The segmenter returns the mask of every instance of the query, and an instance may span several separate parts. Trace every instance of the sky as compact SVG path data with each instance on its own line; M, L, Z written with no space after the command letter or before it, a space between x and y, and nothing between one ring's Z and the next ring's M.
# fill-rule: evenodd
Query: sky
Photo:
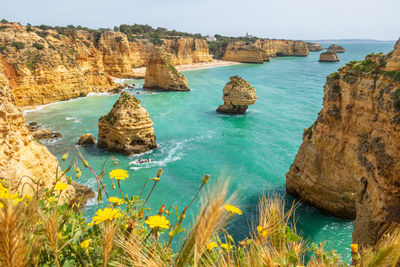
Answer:
M304 40L319 39L363 39L396 40L400 37L400 0L277 0L273 1L267 0L139 0L5 0L0 0L0 19L4 18L10 21L17 21L24 25L29 22L33 25L45 24L54 26L77 25L86 26L90 28L112 28L116 25L125 24L148 24L154 27L164 27L168 29L208 35L220 34L230 36L243 36L247 33L264 38L300 39Z

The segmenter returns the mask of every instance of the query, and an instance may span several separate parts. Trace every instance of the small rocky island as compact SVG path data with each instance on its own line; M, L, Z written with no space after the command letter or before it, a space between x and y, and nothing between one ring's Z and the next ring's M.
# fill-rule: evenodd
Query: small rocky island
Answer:
M153 89L165 90L172 91L189 91L190 89L187 81L184 75L175 69L171 62L170 56L162 48L156 47L150 57L146 70L144 88Z
M346 51L344 47L343 47L339 45L333 44L329 46L327 52L330 53L345 53L345 51Z
M120 97L111 110L107 115L103 116L99 119L98 148L104 148L111 152L117 152L129 155L141 153L157 147L156 142L156 137L153 128L153 123L147 111L140 104L141 101L126 92L123 92Z
M308 42L307 44L309 51L315 52L318 51L322 51L323 49L322 45L317 43L310 43Z
M320 54L320 58L319 61L322 62L339 62L340 60L337 54L336 53L328 52L324 52Z
M247 81L238 76L232 76L228 82L223 89L223 96L224 104L218 107L217 112L231 114L244 114L249 106L247 105L252 105L256 103L257 98L256 94L256 90L252 87L250 85Z

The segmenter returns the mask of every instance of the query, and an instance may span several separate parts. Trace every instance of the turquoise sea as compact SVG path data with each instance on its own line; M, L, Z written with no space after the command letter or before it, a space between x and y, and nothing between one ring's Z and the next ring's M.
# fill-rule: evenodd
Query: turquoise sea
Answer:
M129 170L130 178L123 182L123 191L130 194L138 194L146 178L154 177L159 167L164 170L160 181L148 203L156 214L161 204L178 205L180 210L189 203L200 185L203 174L211 174L210 182L228 178L231 182L231 190L239 190L239 202L244 214L233 221L230 232L234 233L235 241L245 237L250 226L255 224L258 198L264 193L284 195L287 203L292 203L293 198L285 195L285 175L293 161L302 140L302 131L313 123L322 106L323 90L326 76L351 60L361 60L368 54L374 52L389 52L395 43L342 43L348 52L339 55L341 63L318 63L319 52L311 52L308 57L301 58L291 57L273 58L270 62L262 64L243 64L199 70L183 71L192 90L188 92L158 92L148 93L142 89L143 80L130 80L137 85L132 93L141 100L153 120L159 148L144 155L133 157L116 155L119 160L119 168ZM54 130L62 132L63 138L45 143L51 152L59 158L75 143L80 135L90 132L97 136L97 123L100 116L107 114L119 96L103 94L90 96L44 106L25 113L27 121L36 121ZM348 259L353 223L325 215L310 206L302 204L296 211L297 229L307 239L313 242L327 241L328 245ZM215 110L222 102L222 89L232 75L239 75L248 81L257 91L258 99L256 104L250 107L245 115L239 116L218 115ZM109 153L94 146L80 148L90 164L99 169ZM80 181L96 189L95 179L85 170ZM130 163L140 157L153 159L152 164L136 166ZM93 202L86 209L89 218L97 208ZM188 223L193 223L193 216L197 211L195 206L189 213ZM109 171L115 167L111 162L105 167Z

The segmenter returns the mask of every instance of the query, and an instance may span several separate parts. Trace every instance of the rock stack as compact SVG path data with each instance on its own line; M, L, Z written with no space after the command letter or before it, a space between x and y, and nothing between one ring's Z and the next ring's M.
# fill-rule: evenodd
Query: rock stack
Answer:
M252 87L250 85L247 81L238 76L232 76L228 82L223 89L223 96L224 104L218 107L217 112L231 114L244 114L249 106L247 105L252 105L256 103L257 98L256 94L256 90Z
M330 52L324 52L320 54L320 58L319 61L322 62L339 62L340 60L336 53Z
M343 47L339 45L333 44L329 46L327 52L332 53L344 53L346 51L344 47Z
M107 115L103 116L99 119L98 148L104 148L111 152L117 152L129 155L141 153L157 147L156 142L156 137L153 128L153 123L148 113L140 104L140 100L139 100L128 93L124 92Z
M190 91L188 83L184 75L175 69L171 62L170 56L160 47L155 47L154 51L150 57L146 70L144 88L164 90L171 91Z
M313 43L307 43L307 44L309 51L322 51L323 49L322 45L321 44Z

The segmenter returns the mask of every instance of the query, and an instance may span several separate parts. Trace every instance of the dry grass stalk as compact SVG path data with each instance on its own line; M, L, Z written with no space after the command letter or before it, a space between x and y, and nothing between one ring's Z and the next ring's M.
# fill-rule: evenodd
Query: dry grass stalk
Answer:
M104 225L103 236L103 247L102 251L103 263L103 267L106 267L110 258L111 251L113 246L114 236L115 236L116 228L110 221L105 221Z
M227 196L227 183L216 186L204 201L202 201L202 207L200 212L196 219L195 223L187 237L184 244L179 252L175 265L176 266L184 266L191 259L194 250L194 265L196 267L207 243L217 230L223 227L227 219L227 213L224 208L224 204Z
M27 249L24 237L24 226L21 220L21 215L17 208L13 207L13 205L10 199L8 199L4 206L0 211L0 260L1 266L10 267L19 267L26 266L27 262Z

